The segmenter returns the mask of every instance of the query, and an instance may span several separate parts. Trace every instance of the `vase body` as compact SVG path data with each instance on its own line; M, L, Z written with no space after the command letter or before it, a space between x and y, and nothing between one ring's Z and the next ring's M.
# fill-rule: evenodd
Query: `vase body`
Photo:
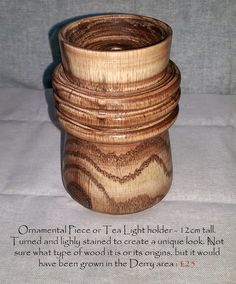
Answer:
M151 18L132 15L107 15L87 18L72 23L64 27L61 31L59 37L62 56L62 64L57 67L54 73L53 83L56 105L56 112L61 125L66 132L64 144L63 164L62 171L64 185L73 198L86 207L96 211L114 214L126 214L140 211L152 206L161 200L166 194L171 186L172 176L172 165L170 143L168 129L174 122L178 113L178 103L180 95L180 73L177 67L169 58L172 32L170 27L164 23Z

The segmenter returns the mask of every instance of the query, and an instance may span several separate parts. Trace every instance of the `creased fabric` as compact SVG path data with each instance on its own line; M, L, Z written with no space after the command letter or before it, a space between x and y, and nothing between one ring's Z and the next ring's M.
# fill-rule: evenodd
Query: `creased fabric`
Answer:
M1 88L0 93L0 150L1 154L0 173L0 205L1 224L0 257L1 261L0 274L1 283L96 283L202 283L234 283L236 279L235 270L235 213L236 193L235 189L236 179L236 149L235 145L236 137L236 117L235 113L236 97L231 96L206 95L195 96L190 94L182 97L180 104L180 115L175 124L170 130L170 136L172 148L174 172L173 184L170 191L162 202L152 208L136 214L120 216L104 215L87 210L72 199L64 189L61 178L60 129L53 113L52 90L40 91L28 89ZM161 267L157 270L139 269L110 269L102 268L82 270L67 268L39 268L32 258L23 257L19 258L13 256L13 250L11 236L16 234L17 228L24 223L32 227L51 227L75 224L80 227L102 226L107 223L116 226L140 224L140 226L162 224L173 227L190 226L196 228L214 223L218 237L225 238L221 256L196 258L198 265L193 269L169 269Z

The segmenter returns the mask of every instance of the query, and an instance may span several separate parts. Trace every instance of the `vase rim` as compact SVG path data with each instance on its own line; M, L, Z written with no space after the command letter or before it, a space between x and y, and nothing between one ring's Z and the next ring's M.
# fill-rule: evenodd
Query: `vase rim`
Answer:
M76 50L85 51L88 53L105 53L114 54L129 53L135 50L142 50L150 48L161 44L167 40L172 37L172 28L166 23L158 19L152 17L133 14L120 14L112 13L109 14L90 16L76 20L62 27L59 33L59 40L63 42ZM130 46L115 45L110 47L105 48L102 46L100 50L98 47L86 47L81 44L76 43L75 40L71 40L72 35L73 31L75 33L81 32L80 28L84 26L88 29L83 31L82 35L86 37L85 33L91 31L91 26L93 27L97 24L108 24L113 22L115 28L115 25L124 24L126 20L130 20L130 24L134 27L139 24L144 30L144 36L152 36L152 42L142 42L140 45L128 47ZM124 35L127 42L128 35L123 30L123 35L120 31L120 36ZM135 39L143 40L140 36ZM112 33L107 37L112 38ZM156 34L160 31L161 35ZM154 28L159 29L154 31ZM94 34L95 39L97 34ZM113 31L111 27L111 33ZM105 39L105 36L102 38Z

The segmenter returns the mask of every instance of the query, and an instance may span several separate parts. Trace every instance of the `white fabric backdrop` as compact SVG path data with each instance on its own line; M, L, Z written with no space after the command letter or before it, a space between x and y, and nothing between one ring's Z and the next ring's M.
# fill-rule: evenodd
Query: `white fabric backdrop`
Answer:
M56 283L168 283L220 283L236 283L235 233L236 229L235 211L236 193L236 96L230 96L236 93L235 61L236 17L236 0L194 1L189 0L103 1L81 1L52 1L2 0L0 4L0 137L0 225L1 229L0 246L0 282L5 284L18 283ZM57 36L60 27L75 17L105 12L130 12L155 17L165 21L172 26L174 33L171 57L180 68L182 75L182 95L180 103L180 114L176 123L170 130L174 169L174 180L170 191L164 200L158 205L141 213L125 216L113 216L95 213L80 206L68 195L62 185L60 169L60 146L61 134L53 111L52 90L43 88L50 87L51 73L60 58ZM162 224L175 227L187 226L198 227L211 224L216 226L216 237L224 239L221 256L215 257L196 258L198 265L193 270L177 268L172 269L160 268L154 271L140 269L126 270L118 268L114 270L103 269L79 271L75 269L39 269L32 258L22 257L14 257L11 236L16 234L17 228L22 224L39 227L62 226L66 224L75 224L81 227L106 224L120 225L129 224L151 225ZM176 238L181 236L176 232Z
M235 189L236 179L236 133L235 129L236 123L236 96L201 95L197 96L192 95L182 96L180 114L176 124L170 129L174 169L174 180L170 191L166 197L159 205L147 210L136 214L121 216L112 216L92 212L82 207L70 197L63 187L61 179L60 166L60 130L51 122L46 101L48 101L51 109L52 90L43 91L9 88L0 90L0 151L1 155L0 172L0 197L1 233L0 246L1 254L0 283L74 283L178 283L235 283L236 279L235 267L236 263L235 251L236 211L236 193ZM75 224L80 227L97 226L104 224L112 224L119 227L125 224L153 225L160 224L177 227L188 226L197 228L205 225L214 224L216 228L216 237L225 239L221 255L213 257L194 258L198 264L194 269L175 269L158 268L158 270L138 269L125 270L120 268L109 270L104 268L83 270L56 268L52 269L38 268L34 261L29 257L14 257L11 236L15 235L20 224L27 224L32 227L48 227L63 226L67 224ZM181 236L175 234L176 239Z

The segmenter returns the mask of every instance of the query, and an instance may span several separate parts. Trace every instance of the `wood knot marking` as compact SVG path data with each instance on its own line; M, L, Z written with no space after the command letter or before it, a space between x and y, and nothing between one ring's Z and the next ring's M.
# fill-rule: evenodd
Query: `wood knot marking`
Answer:
M92 209L92 205L91 201L89 197L86 193L84 189L80 187L77 183L73 182L69 182L66 187L69 194L77 201L82 205L87 208Z

